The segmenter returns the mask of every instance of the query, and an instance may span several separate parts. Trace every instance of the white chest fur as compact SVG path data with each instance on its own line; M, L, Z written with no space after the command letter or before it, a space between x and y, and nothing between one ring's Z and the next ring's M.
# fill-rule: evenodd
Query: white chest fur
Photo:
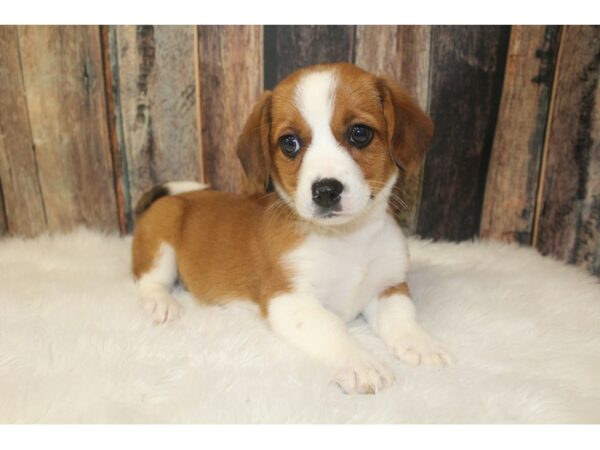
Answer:
M390 215L382 211L382 214L374 215L354 230L347 232L320 234L312 234L297 248L286 256L286 260L294 274L294 283L296 292L314 297L324 306L337 314L346 321L352 320L359 315L368 302L380 295L386 288L406 280L406 274L408 266L408 252L405 239L399 227Z

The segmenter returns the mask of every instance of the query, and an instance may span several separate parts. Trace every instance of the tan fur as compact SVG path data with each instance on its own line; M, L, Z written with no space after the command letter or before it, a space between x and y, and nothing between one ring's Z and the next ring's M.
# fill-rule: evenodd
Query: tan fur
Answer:
M424 157L433 134L433 124L431 120L420 108L417 103L390 78L384 76L379 78L378 83L379 89L383 99L384 114L386 119L388 144L394 161L406 171L411 172L417 168Z
M289 288L289 279L285 269L280 263L279 257L298 243L301 237L301 230L291 212L275 194L248 197L213 191L197 191L179 195L160 198L142 217L136 227L133 246L133 273L138 278L151 267L152 260L162 241L167 242L175 249L179 274L186 287L200 300L207 303L218 303L233 298L245 298L257 302L265 315L268 298L279 292L286 292Z
M191 292L200 300L211 304L233 298L248 298L259 304L263 314L267 314L267 301L276 294L290 291L291 275L282 264L282 256L300 243L310 228L274 193L262 195L271 176L293 199L303 155L290 159L280 151L278 141L282 135L293 133L299 136L305 149L311 142L310 130L294 104L294 92L300 77L310 71L335 69L339 81L331 127L335 136L362 169L373 195L377 194L396 169L395 162L407 170L419 164L432 132L431 121L407 95L388 79L376 77L350 64L335 64L301 69L279 83L272 92L265 92L254 108L240 136L237 152L247 177L246 191L259 194L239 195L209 191L200 191L160 198L138 219L133 240L133 273L137 279L152 268L154 257L163 241L174 247L180 277ZM348 144L346 135L349 125L366 124L376 131L368 150L359 150ZM396 292L408 294L408 288L403 284L386 289L384 296Z
M380 296L380 298L386 298L396 294L403 295L409 297L410 297L410 291L408 286L407 283L403 282L394 286L392 286L386 289Z
M249 193L262 193L266 190L270 174L269 134L271 129L271 91L265 91L254 107L249 116L237 144L237 154L246 175L244 188L244 192Z

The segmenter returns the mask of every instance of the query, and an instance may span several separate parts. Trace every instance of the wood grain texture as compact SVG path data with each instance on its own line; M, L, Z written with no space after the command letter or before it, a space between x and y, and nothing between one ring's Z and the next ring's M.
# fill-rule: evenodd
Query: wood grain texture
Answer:
M437 239L462 240L478 235L486 173L489 160L502 87L502 80L510 31L510 27L490 26L433 26L432 32L431 50L432 54L431 69L430 114L436 127L431 147L426 160L417 231L420 235Z
M128 172L123 180L124 202L129 229L132 223L132 209L144 192L155 185L174 180L203 180L200 125L197 85L197 55L196 30L194 26L116 26L114 30L114 37L110 47L114 67L113 78L116 105L115 112L120 152L125 155L121 165Z
M364 26L357 26L355 63L366 70L376 74L386 74L395 80L417 100L423 110L428 111L429 95L429 77L431 26ZM422 177L423 173L422 167L410 176L402 172L394 190L395 195L400 199L392 203L397 217L402 227L410 233L414 233L416 229L419 203L421 195Z
M113 182L116 197L119 228L122 234L128 233L128 218L125 203L124 186L128 180L128 176L124 172L123 168L126 167L126 160L124 152L120 152L119 142L122 142L122 121L117 113L116 102L118 95L115 91L116 82L114 84L113 78L118 76L118 69L111 59L111 48L116 48L116 37L113 29L106 25L100 26L102 58L103 60L103 73L105 81L105 91L107 114L107 122L109 134L109 143L113 166L114 177Z
M6 211L4 205L4 201L2 193L2 189L1 180L0 181L0 238L8 233L8 225L6 219Z
M481 237L525 244L531 244L538 181L556 59L560 26L512 26L502 97L488 172L480 233Z
M30 126L21 65L17 26L0 26L0 179L3 197L3 206L0 210L0 227L16 235L33 236L47 228L43 201L38 175L36 158Z
M270 90L282 79L297 69L306 66L320 63L343 62L353 62L355 27L342 25L331 26L327 25L318 25L314 26L264 26L265 52L265 87Z
M111 158L107 132L103 74L99 28L95 26L36 26L18 28L24 83L40 182L49 230L66 230L81 224L105 230L118 230L118 225Z
M563 32L557 70L555 92L548 133L546 155L540 195L539 215L534 243L542 253L549 254L569 262L577 263L594 273L600 274L600 42L600 26L566 26Z
M236 145L238 137L253 106L263 91L263 34L261 26L199 26L198 31L202 126L202 132L206 178L213 188L231 192L242 192L244 176L241 165L236 154Z

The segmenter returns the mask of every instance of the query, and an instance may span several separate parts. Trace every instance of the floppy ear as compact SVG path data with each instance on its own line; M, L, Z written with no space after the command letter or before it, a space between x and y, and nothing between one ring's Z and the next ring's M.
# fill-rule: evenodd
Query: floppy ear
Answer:
M242 132L238 140L236 152L246 176L246 182L245 191L248 193L262 193L266 192L270 174L270 151L269 146L271 91L265 91L253 108L246 122Z
M392 158L396 164L407 172L411 172L418 168L426 152L433 133L433 125L431 120L421 109L417 103L392 80L387 77L380 77L378 85L382 98L384 114L386 120L388 143Z

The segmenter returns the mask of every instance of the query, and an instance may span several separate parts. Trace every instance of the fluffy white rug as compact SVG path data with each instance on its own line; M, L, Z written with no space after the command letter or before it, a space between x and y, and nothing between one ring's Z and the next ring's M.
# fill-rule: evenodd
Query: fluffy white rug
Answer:
M73 234L32 240L4 239L0 244L0 422L126 422L361 422L518 422L600 422L600 286L597 280L576 269L539 256L532 250L489 243L452 244L411 241L413 264L409 282L424 326L447 346L456 359L454 367L442 369L412 368L395 361L360 319L351 326L359 340L393 368L398 382L392 387L374 396L347 396L329 382L330 372L274 336L254 308L242 302L223 307L202 307L183 291L177 294L185 306L182 320L155 327L137 301L129 271L129 240L82 230Z

